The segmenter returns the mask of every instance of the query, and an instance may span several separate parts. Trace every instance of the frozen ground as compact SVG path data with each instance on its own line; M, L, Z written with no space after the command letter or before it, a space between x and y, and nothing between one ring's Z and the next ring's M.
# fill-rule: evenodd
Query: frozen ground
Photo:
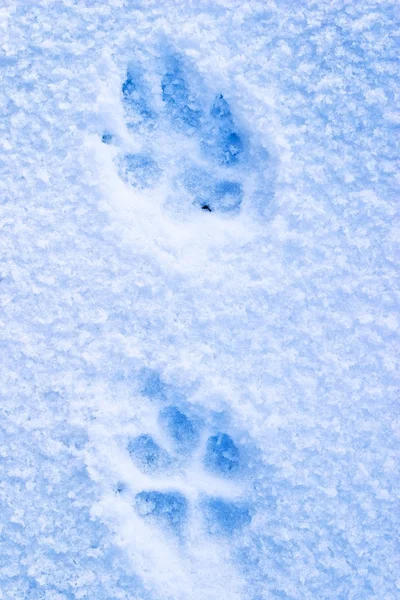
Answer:
M396 178L399 132L399 9L397 1L185 0L3 0L0 10L1 123L0 186L0 351L0 600L395 600L400 597L399 530L399 190Z

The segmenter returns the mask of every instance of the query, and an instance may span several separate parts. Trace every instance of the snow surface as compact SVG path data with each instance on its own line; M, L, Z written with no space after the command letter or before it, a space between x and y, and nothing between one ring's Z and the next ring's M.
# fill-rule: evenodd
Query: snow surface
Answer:
M395 600L400 597L399 504L399 190L398 183L399 2L388 0L34 0L3 0L0 10L1 135L0 392L0 600L62 600Z

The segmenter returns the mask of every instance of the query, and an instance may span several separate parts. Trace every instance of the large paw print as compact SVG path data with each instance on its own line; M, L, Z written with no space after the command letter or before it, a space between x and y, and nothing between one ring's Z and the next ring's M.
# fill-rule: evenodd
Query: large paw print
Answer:
M207 213L215 212L233 216L240 214L244 202L248 200L269 202L273 181L270 155L263 147L254 147L244 129L239 126L229 103L222 93L217 91L209 104L208 96L189 83L197 77L178 55L169 55L164 62L164 73L159 80L159 103L156 102L139 68L129 66L121 87L121 99L124 111L126 128L142 143L142 150L137 153L120 151L116 161L119 175L125 184L142 191L153 188L163 181L167 181L170 192L165 201L165 206L174 206L174 215L181 211L201 209ZM114 140L112 133L105 132L102 139L105 144L112 144Z
M242 467L240 450L230 435L224 432L217 432L206 436L203 427L175 406L169 406L160 411L158 416L159 436L169 445L169 450L165 449L158 440L146 433L129 440L127 449L136 466L147 478L148 489L144 489L135 495L135 507L138 514L150 522L178 534L182 533L193 513L200 511L202 522L209 534L220 535L232 535L250 523L251 519L249 508L240 498L241 492L239 483Z

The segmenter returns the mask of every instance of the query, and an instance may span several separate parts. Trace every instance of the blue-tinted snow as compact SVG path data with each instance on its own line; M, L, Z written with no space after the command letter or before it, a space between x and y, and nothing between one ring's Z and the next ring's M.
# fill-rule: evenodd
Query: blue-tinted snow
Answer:
M187 510L187 502L184 496L175 492L143 491L136 495L136 508L140 515L148 519L153 519L165 526L174 530L174 532L179 533L186 518Z
M1 10L1 100L0 217L1 382L0 457L0 598L6 600L147 600L396 599L399 594L398 273L400 235L396 167L398 152L398 6L391 0L296 2L224 0L34 2L15 1ZM127 445L147 435L176 466L147 470ZM216 441L227 435L239 452L240 468L233 474L216 467L232 457L232 448L218 458Z
M143 472L150 473L165 470L170 462L167 453L155 442L151 436L145 434L137 437L130 441L128 445L128 451Z
M170 406L160 411L159 420L162 426L166 428L167 432L171 437L178 451L182 453L189 452L195 448L198 442L199 435L196 425L189 417L174 406Z
M246 507L238 505L232 502L217 498L209 498L204 504L206 521L210 532L216 534L224 533L223 534L231 535L235 532L251 522L251 518L248 510Z
M208 438L204 460L206 468L223 476L233 474L238 470L240 462L239 459L239 451L236 445L230 436L225 433L219 433Z

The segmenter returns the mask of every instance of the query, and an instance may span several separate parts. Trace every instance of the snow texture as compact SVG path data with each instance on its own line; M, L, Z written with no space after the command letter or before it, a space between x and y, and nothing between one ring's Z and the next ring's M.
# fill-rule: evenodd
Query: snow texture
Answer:
M399 5L395 0L195 0L5 0L0 7L1 72L0 235L0 600L396 600L400 597L399 262Z

